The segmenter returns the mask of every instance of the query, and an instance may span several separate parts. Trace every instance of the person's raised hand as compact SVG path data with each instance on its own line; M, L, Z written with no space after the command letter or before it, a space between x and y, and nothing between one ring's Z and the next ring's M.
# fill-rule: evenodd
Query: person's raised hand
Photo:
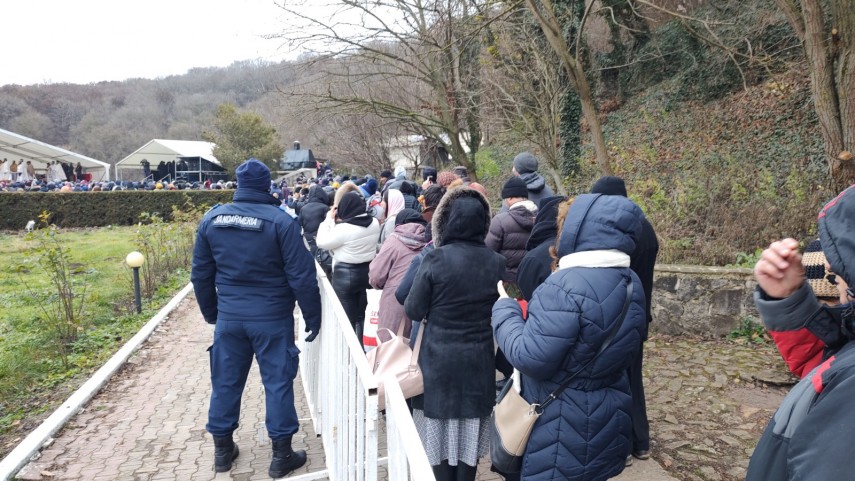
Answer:
M497 289L500 298L509 298L509 296L505 289L502 281L498 281L497 285Z
M791 295L800 288L805 278L805 271L801 261L801 255L798 251L798 242L790 237L779 241L773 242L762 254L754 269L755 277L759 285L767 295L776 298L785 298Z

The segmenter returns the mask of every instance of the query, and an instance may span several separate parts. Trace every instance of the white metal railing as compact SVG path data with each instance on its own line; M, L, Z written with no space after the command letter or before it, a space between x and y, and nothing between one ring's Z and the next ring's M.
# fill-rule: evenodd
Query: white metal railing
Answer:
M322 306L322 327L316 340L311 343L301 342L303 357L301 364L301 375L316 433L322 436L328 474L330 480L376 481L378 465L378 394L376 378L372 373L363 350L358 342L345 312L324 273L316 263ZM305 322L300 314L298 323L299 334L305 330Z
M304 341L305 322L298 308L295 313L302 354L300 372L315 431L322 437L327 469L325 474L333 481L378 481L378 465L388 461L388 481L435 481L434 476L400 387L395 379L386 380L386 422L388 458L378 459L378 443L379 421L377 381L357 340L346 314L322 269L316 265L322 303L322 327L316 340L310 344Z
M388 458L388 480L435 481L435 478L401 389L395 377L390 375L383 379L385 391L386 407L386 423Z

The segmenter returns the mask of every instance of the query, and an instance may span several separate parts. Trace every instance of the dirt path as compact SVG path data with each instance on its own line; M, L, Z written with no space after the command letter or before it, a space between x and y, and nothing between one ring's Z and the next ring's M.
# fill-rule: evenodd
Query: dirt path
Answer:
M756 345L723 340L716 341L658 336L650 339L646 345L644 371L647 403L651 426L651 450L654 458L675 476L682 480L728 481L744 479L749 457L770 418L795 380L790 374L773 344Z

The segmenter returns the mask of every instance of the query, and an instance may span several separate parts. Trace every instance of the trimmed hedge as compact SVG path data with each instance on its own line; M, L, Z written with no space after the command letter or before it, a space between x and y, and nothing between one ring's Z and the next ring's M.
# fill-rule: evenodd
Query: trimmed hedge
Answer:
M218 203L226 203L232 200L234 190L177 190L173 191L119 191L97 192L49 192L45 193L7 192L0 193L0 230L23 230L29 220L38 221L39 214L46 210L51 213L50 222L64 228L73 227L91 227L113 225L131 225L138 222L142 213L158 214L166 220L171 220L172 206L183 206L187 204L194 206L212 206Z

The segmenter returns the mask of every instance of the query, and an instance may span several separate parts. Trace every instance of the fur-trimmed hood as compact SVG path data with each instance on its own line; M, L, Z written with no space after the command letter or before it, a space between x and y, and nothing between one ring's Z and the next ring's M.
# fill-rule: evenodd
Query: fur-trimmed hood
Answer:
M346 193L351 192L355 192L362 197L364 197L360 188L355 184L351 182L346 182L337 189L334 198L333 207L337 207L341 199Z
M445 194L437 207L432 219L432 236L434 244L439 247L445 244L450 240L457 240L483 243L488 232L491 220L489 203L485 197L476 190L466 187L460 187L449 191Z

